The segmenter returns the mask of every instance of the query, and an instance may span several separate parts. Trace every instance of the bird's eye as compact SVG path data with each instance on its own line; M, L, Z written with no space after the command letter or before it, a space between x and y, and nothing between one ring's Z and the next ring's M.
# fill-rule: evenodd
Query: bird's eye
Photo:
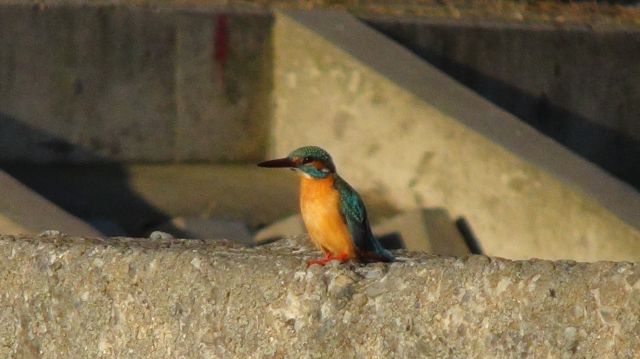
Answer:
M311 158L307 156L308 157L304 157L303 162L303 163L307 163L311 161Z

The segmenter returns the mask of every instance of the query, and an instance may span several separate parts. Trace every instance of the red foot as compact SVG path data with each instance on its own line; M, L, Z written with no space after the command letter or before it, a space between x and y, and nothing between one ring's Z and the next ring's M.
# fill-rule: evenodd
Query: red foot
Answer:
M309 260L307 264L307 268L315 264L322 266L323 266L330 262L334 260L336 260L342 263L343 263L349 260L349 256L346 253L335 256L329 253L326 253L324 258L317 259L313 260Z

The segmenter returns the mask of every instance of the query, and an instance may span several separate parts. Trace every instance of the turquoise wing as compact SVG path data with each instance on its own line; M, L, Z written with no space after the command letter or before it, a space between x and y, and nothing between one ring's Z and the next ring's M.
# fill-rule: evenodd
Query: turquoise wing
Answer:
M346 182L343 179L336 175L334 186L339 193L340 197L340 210L347 225L357 252L361 260L366 261L379 261L390 262L394 260L393 255L381 245L377 239L373 236L367 216L364 204L357 192Z

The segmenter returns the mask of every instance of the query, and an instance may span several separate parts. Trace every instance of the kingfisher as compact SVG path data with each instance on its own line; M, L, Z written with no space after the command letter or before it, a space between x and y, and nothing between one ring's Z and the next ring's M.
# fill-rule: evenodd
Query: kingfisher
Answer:
M365 205L357 192L344 180L336 173L336 169L332 159L328 152L318 146L304 146L293 151L287 157L265 161L257 164L261 167L282 168L289 168L297 172L300 176L300 208L304 224L312 241L324 254L324 258L309 260L308 266L315 264L324 265L333 260L344 262L351 260L362 262L389 262L394 261L394 256L380 244L378 240L373 236L367 216Z

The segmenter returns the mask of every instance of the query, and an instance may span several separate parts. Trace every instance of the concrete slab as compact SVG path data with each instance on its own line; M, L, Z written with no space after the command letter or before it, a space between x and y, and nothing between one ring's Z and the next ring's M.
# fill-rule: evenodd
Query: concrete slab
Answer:
M0 296L0 358L116 358L202 358L302 358L309 357L346 358L505 358L522 357L637 358L640 354L638 326L640 319L640 263L583 263L540 261L513 261L476 255L465 258L436 258L422 254L410 254L405 262L387 264L314 266L306 270L306 261L318 254L290 246L237 249L222 241L128 239L100 240L63 237L40 238L0 236L0 284L4 295Z
M30 234L35 235L47 230L56 230L70 235L94 237L102 237L101 233L79 219L71 215L26 187L0 169L0 187L3 193L0 197L0 234Z
M333 154L339 172L361 192L372 191L383 194L399 208L444 207L454 216L466 218L480 239L482 248L489 254L511 258L564 258L587 261L640 259L640 196L632 189L576 156L424 62L415 55L346 14L327 12L278 12L274 32L274 117L271 156L280 156L301 145L318 144Z

